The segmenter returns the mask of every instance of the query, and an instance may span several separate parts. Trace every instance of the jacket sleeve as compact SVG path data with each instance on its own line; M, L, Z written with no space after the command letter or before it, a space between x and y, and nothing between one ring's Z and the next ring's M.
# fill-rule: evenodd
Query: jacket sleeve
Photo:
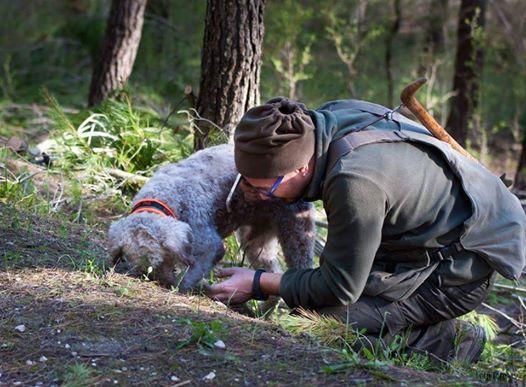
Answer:
M320 266L315 269L291 269L283 274L280 287L280 294L289 307L313 308L342 305L356 302L363 291L382 237L382 228L387 206L387 198L385 192L373 182L362 176L339 174L330 180L324 191L324 205L329 225L327 242L320 259Z

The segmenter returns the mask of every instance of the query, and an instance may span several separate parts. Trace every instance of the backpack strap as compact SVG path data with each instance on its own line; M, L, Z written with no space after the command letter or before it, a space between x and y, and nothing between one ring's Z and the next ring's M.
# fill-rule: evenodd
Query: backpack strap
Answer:
M366 130L354 132L351 132L340 138L331 142L328 149L327 166L326 171L327 173L332 170L337 161L350 152L361 146L377 143L396 142L405 141L409 138L401 131L375 130Z

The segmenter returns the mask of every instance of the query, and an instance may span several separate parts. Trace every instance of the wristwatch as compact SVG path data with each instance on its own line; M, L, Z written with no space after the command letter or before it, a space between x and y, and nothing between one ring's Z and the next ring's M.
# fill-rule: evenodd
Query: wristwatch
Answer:
M261 269L257 269L255 272L252 287L252 298L256 300L263 301L267 300L269 296L265 294L262 293L260 286L260 278L262 273L266 272L265 270Z

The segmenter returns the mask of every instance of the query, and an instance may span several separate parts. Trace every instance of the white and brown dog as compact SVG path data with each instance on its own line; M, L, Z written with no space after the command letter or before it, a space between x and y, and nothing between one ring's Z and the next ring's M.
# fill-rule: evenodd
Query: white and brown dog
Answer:
M281 247L288 268L312 268L315 236L313 205L302 201L288 204L278 200L258 201L247 201L239 188L232 192L229 209L226 205L227 197L237 175L232 145L226 144L205 149L178 163L162 167L142 188L133 200L133 209L131 214L112 224L109 230L110 252L115 263L121 256L139 273L146 273L149 267L153 268L153 277L165 286L178 286L181 291L189 291L204 277L208 275L213 267L224 255L223 239L237 230L245 256L252 267L265 269L272 272L281 272L278 260L278 241ZM179 277L173 274L175 270L183 274Z

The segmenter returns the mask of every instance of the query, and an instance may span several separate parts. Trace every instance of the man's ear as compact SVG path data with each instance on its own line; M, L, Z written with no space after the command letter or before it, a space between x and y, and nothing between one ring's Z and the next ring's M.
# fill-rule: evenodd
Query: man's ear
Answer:
M309 166L308 164L306 165L301 167L297 170L298 174L302 174L300 175L304 177L308 174L309 170Z

